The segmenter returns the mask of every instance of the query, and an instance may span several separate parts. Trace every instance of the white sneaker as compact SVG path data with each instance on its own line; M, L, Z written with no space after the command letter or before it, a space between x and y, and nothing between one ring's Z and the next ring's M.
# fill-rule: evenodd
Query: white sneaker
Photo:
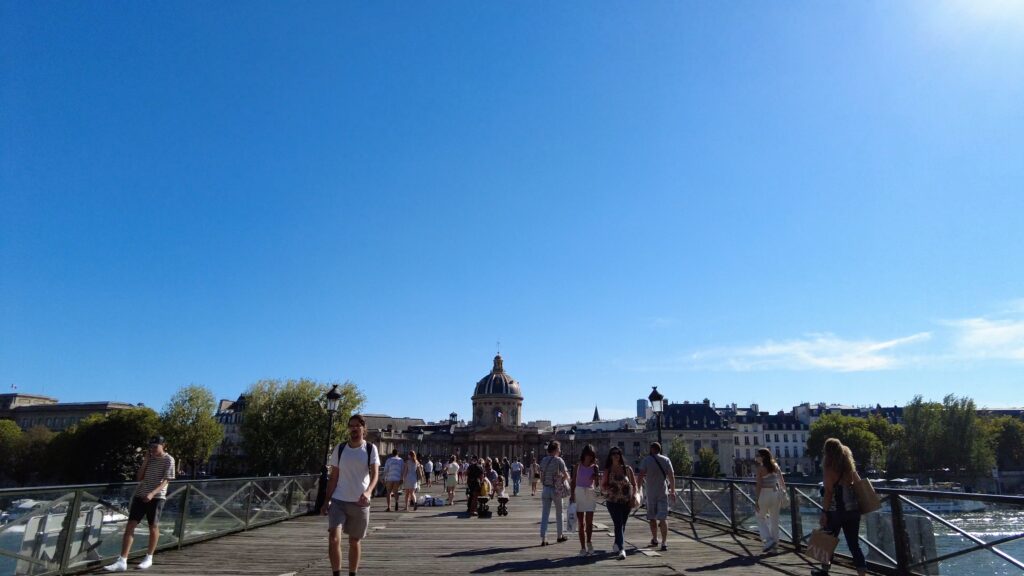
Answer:
M626 554L625 550L620 550L618 553L617 558L621 560L622 559L626 559Z
M115 562L111 564L104 567L105 570L111 572L118 572L127 570L127 559L125 558L119 557Z
M582 557L586 557L589 554L586 548L582 548L579 553L578 556Z
M138 564L137 568L141 570L147 569L152 566L153 560L152 555L148 555Z
M587 542L587 550L588 554L593 554L594 552L594 548L592 542Z

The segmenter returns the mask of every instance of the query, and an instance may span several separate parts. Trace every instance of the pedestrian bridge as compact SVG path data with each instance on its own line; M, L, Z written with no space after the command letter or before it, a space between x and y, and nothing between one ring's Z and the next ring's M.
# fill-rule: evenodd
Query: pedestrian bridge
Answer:
M539 546L540 498L525 493L510 500L508 516L485 519L466 516L462 486L456 506L422 507L413 512L387 512L382 498L373 499L369 537L364 542L361 573L418 574L565 573L565 569L614 574L642 570L643 574L806 575L815 564L801 550L807 536L803 527L815 518L813 486L790 485L790 508L783 511L783 539L778 554L761 556L761 543L752 532L751 485L744 481L678 478L679 494L669 525L668 552L647 547L651 533L641 513L626 524L627 559L619 560L612 554L611 520L604 508L598 507L593 543L597 554L580 558L577 536L570 533L568 542ZM329 573L325 517L304 515L315 496L315 476L239 479L173 483L165 510L159 551L148 574L213 575L257 574L273 576ZM120 510L135 484L118 484L0 491L0 505L11 511L0 529L0 576L75 574L95 571L116 556L125 520ZM963 574L962 566L985 567L978 574L1024 574L1014 557L1002 550L1021 543L1024 531L1002 524L998 538L979 537L964 529L961 550L927 549L914 526L931 514L918 496L880 490L891 508L873 515L876 525L862 530L862 542L876 573ZM1017 497L976 496L989 499L989 510L1024 511L1024 499ZM893 548L892 530L886 532L887 518L911 538L900 539L907 546ZM140 555L146 544L146 529L137 530L133 555ZM956 535L955 524L937 516L933 526ZM835 565L832 574L855 574L848 566ZM920 514L905 514L901 507L920 507ZM971 495L959 495L941 502L958 502ZM437 485L422 492L440 496ZM992 571L992 561L1009 570ZM549 540L554 542L554 526L549 527Z

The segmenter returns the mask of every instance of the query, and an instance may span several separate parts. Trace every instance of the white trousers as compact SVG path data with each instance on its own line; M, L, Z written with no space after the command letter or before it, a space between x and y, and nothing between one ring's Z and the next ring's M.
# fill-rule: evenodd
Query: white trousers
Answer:
M779 522L779 514L782 498L782 492L773 488L762 488L758 500L757 522L760 536L765 545L770 545L778 542L780 533Z

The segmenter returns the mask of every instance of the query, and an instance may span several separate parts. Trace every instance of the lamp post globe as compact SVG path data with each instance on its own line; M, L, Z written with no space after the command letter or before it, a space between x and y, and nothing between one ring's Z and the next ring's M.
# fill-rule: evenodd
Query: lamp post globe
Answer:
M652 391L648 397L648 399L651 403L651 408L656 417L658 436L658 443L662 444L662 432L661 415L664 410L664 396L657 391L657 386L653 386Z
M324 395L324 404L328 416L325 447L324 454L327 455L321 470L317 499L314 508L313 514L318 514L326 501L327 496L326 492L329 479L329 470L328 461L330 457L333 434L333 421L335 413L337 412L342 395L338 389L338 384L334 384L330 390Z
M571 447L570 458L570 469L575 459L575 446L576 428L574 425L569 431L568 435L568 439L570 442Z

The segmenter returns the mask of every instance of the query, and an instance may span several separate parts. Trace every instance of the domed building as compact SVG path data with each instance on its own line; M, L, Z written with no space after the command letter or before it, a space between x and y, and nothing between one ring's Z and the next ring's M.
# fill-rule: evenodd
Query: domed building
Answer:
M503 358L498 354L494 358L492 371L478 381L474 393L471 398L473 405L473 423L474 428L499 427L519 428L521 424L521 412L523 400L519 383L503 370Z

